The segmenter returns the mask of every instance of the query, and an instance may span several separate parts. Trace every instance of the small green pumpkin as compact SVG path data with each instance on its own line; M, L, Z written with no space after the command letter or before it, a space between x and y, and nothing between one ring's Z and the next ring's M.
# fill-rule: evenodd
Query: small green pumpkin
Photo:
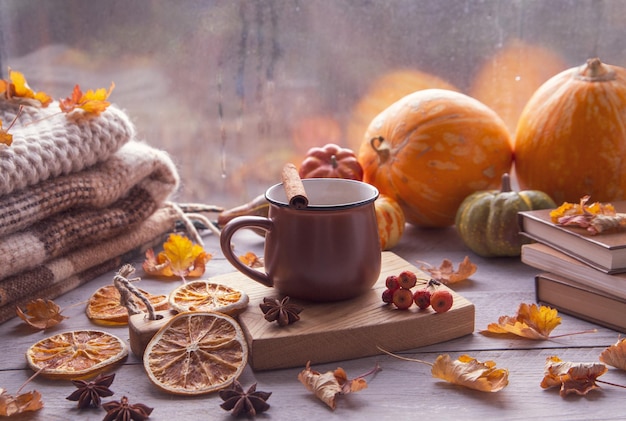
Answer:
M476 192L467 197L460 205L455 218L456 228L466 246L478 255L485 257L508 256L519 256L521 252L521 246L530 241L519 233L518 212L542 209L556 208L555 203L547 194L536 190L529 190L517 192L511 190L510 178L508 174L503 174L501 191L493 190Z

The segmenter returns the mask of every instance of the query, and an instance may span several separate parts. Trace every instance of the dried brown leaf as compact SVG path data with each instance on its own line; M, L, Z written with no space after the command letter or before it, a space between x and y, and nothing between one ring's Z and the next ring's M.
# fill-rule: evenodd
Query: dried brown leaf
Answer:
M43 403L41 399L41 394L35 390L14 396L7 394L5 389L0 388L0 416L6 416L8 417L26 412L31 412L39 410L43 407Z
M381 369L377 366L369 372L353 379L349 379L344 369L340 367L333 371L329 371L321 373L311 369L310 362L307 362L305 369L298 374L298 379L309 391L314 393L321 401L325 403L333 410L336 408L336 399L338 395L356 392L367 388L367 382L363 377L375 373Z
M446 285L457 283L466 279L467 279L477 271L477 265L471 262L467 255L459 265L458 270L455 270L452 261L448 259L444 259L439 267L435 267L422 265L420 269L430 273L431 277Z
M24 312L18 307L16 308L16 312L19 317L33 328L43 330L57 325L67 318L61 314L61 310L59 306L51 300L37 299L31 301L26 304L26 312Z
M560 395L563 396L573 393L580 395L585 395L590 391L600 387L595 383L598 377L607 372L608 368L603 363L585 362L565 362L556 356L551 356L546 359L544 371L544 377L540 385L543 388L560 387Z
M614 344L606 348L601 354L599 358L601 362L622 370L626 370L626 338L620 339Z

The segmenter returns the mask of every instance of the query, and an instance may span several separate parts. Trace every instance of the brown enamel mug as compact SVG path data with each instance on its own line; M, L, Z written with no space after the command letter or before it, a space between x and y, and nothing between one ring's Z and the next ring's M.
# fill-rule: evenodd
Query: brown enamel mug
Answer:
M302 209L291 208L282 183L270 187L264 194L270 205L268 217L250 216L240 216L228 222L223 228L220 238L222 253L235 268L252 279L270 287L276 288L279 293L295 298L314 301L335 301L353 298L370 289L377 281L381 268L381 252L374 203L379 194L376 188L364 182L334 178L302 179L309 205ZM244 228L266 230L264 249L265 266L263 270L249 268L235 255L231 243L234 232Z

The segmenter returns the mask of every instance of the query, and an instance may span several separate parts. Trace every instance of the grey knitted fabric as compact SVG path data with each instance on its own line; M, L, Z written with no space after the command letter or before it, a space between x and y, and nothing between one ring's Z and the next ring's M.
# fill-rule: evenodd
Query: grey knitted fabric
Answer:
M127 115L112 105L100 115L96 116L77 112L69 114L61 113L57 103L53 102L46 108L26 105L10 132L13 136L13 142L10 147L0 143L0 196L8 194L12 192L54 177L79 171L107 159L124 144L134 137L135 131ZM14 101L0 101L0 117L5 130L17 113L20 105Z

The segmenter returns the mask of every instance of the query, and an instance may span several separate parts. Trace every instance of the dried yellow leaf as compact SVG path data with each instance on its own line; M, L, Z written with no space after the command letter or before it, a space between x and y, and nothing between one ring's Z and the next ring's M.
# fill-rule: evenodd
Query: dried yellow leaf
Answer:
M448 354L439 355L432 367L431 374L436 378L471 389L486 392L496 392L501 390L508 385L508 369L496 368L496 363L492 361L481 362L467 355L461 355L457 360L453 361Z
M203 275L205 271L205 265L213 256L203 250L202 246L193 243L187 237L176 234L171 234L168 239L163 245L163 250L156 257L153 250L149 249L146 253L146 259L142 266L145 272L152 275L157 275L169 277L179 277L183 279L190 277L197 277Z
M493 323L489 324L486 330L480 332L486 334L492 333L497 334L511 334L530 339L539 340L549 339L551 331L561 323L561 319L556 310L546 306L539 306L532 304L521 303L516 316L502 316L498 319L498 323Z

